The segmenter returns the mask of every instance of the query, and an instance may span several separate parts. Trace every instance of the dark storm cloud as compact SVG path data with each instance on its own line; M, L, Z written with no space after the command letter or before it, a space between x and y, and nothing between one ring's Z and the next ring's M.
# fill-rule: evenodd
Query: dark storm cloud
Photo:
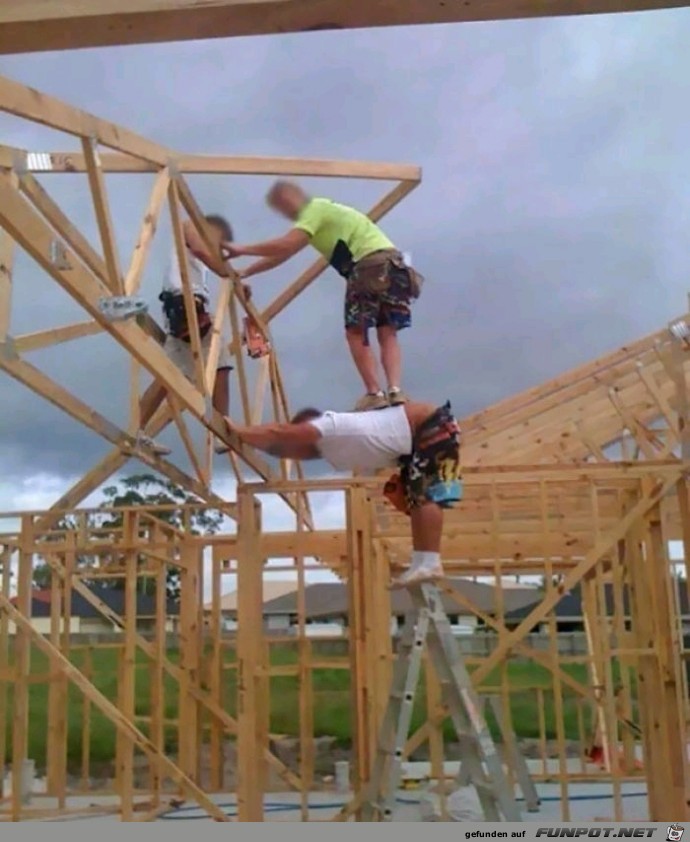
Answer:
M415 327L404 336L406 387L421 399L451 397L462 413L539 382L658 326L684 308L687 279L685 236L690 200L688 188L690 125L687 119L690 14L683 10L652 14L315 34L0 58L0 71L174 147L186 151L389 160L422 164L424 183L386 220L385 228L430 279L415 311ZM341 324L342 282L329 272L275 321L273 328L292 405L350 406L360 388L344 347ZM106 449L98 439L6 378L0 382L3 469L25 475L37 469L69 475L84 469ZM98 337L35 355L36 363L120 423L127 423L126 360L110 338ZM240 240L255 240L284 230L262 205L267 179L198 179L192 181L201 204L230 216ZM32 330L82 317L67 297L23 259L18 267L14 310L19 330ZM131 247L146 199L147 178L111 179L113 210L123 251ZM44 183L96 240L93 212L85 196L83 179L55 178ZM66 145L44 129L0 116L2 142L39 149ZM375 201L384 185L318 181L313 190L365 207ZM255 281L255 298L263 306L295 276L307 258ZM154 308L167 248L164 227L142 290Z

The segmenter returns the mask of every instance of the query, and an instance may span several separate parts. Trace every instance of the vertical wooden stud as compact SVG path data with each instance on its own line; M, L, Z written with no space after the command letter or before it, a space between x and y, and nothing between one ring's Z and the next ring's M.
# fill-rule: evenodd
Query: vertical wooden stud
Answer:
M260 693L258 672L262 657L263 637L262 599L263 595L262 580L263 559L260 554L261 517L259 508L252 494L242 489L238 491L238 532L237 619L238 625L236 638L238 679L238 775L237 788L238 820L244 822L263 822L262 766L264 759L260 735L261 722L258 709Z

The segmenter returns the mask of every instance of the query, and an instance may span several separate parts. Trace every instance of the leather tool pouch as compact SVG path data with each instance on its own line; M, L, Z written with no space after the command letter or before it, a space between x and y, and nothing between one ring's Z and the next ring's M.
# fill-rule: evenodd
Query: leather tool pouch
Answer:
M420 296L423 277L414 269L406 265L403 258L399 253L392 251L381 251L367 256L358 262L353 268L349 281L352 291L359 295L370 296L380 296L391 290L401 296L416 299Z

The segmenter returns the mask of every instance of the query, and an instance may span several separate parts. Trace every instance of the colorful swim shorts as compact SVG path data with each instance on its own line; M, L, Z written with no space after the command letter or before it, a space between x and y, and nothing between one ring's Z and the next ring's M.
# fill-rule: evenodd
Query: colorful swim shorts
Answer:
M462 499L462 485L460 473L460 430L451 410L450 404L448 401L444 406L440 407L419 427L414 436L412 453L400 459L402 481L408 510L420 506L427 502L434 502L446 509Z

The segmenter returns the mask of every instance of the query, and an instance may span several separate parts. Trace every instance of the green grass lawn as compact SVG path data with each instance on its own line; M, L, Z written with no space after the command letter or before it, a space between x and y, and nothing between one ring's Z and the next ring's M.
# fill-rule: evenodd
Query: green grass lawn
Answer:
M511 689L511 710L515 732L519 737L536 738L540 737L537 686L544 689L544 715L547 739L557 735L551 674L544 668L526 661L508 664L508 678ZM334 736L340 745L348 745L351 737L351 707L349 670L329 668L312 670L315 736ZM270 726L273 733L295 735L299 734L299 680L292 676L273 676L270 680ZM45 762L48 722L49 684L42 682L30 686L29 756L42 768ZM89 748L92 770L97 770L99 764L112 762L115 752L115 727L95 707L91 706ZM109 700L117 702L118 674L118 651L113 648L91 650L91 679L96 688ZM78 771L82 759L85 713L84 697L77 688L70 686L68 713L68 757L70 770ZM136 716L145 717L150 713L151 664L145 655L139 651L136 672ZM233 716L236 711L236 675L233 667L234 653L227 649L225 656L226 668L223 672L223 705ZM563 687L563 722L566 739L578 739L578 707L576 694ZM279 644L271 647L272 666L279 667L298 663L296 646ZM173 721L177 717L178 697L177 682L165 675L165 716ZM49 665L42 653L32 650L32 673L37 676L49 674ZM421 686L412 723L416 727L425 720L424 692ZM166 727L166 748L171 752L176 751L177 731L175 725ZM84 649L76 649L71 657L74 664L84 670L89 657ZM563 668L577 680L586 681L586 671L583 665L570 665ZM497 670L488 677L483 689L499 688L502 673ZM11 689L10 685L7 730L7 760L11 755ZM177 651L168 651L168 659L177 662ZM585 726L589 728L589 710L585 709ZM148 723L141 721L140 727L146 733ZM495 732L495 723L489 722Z

